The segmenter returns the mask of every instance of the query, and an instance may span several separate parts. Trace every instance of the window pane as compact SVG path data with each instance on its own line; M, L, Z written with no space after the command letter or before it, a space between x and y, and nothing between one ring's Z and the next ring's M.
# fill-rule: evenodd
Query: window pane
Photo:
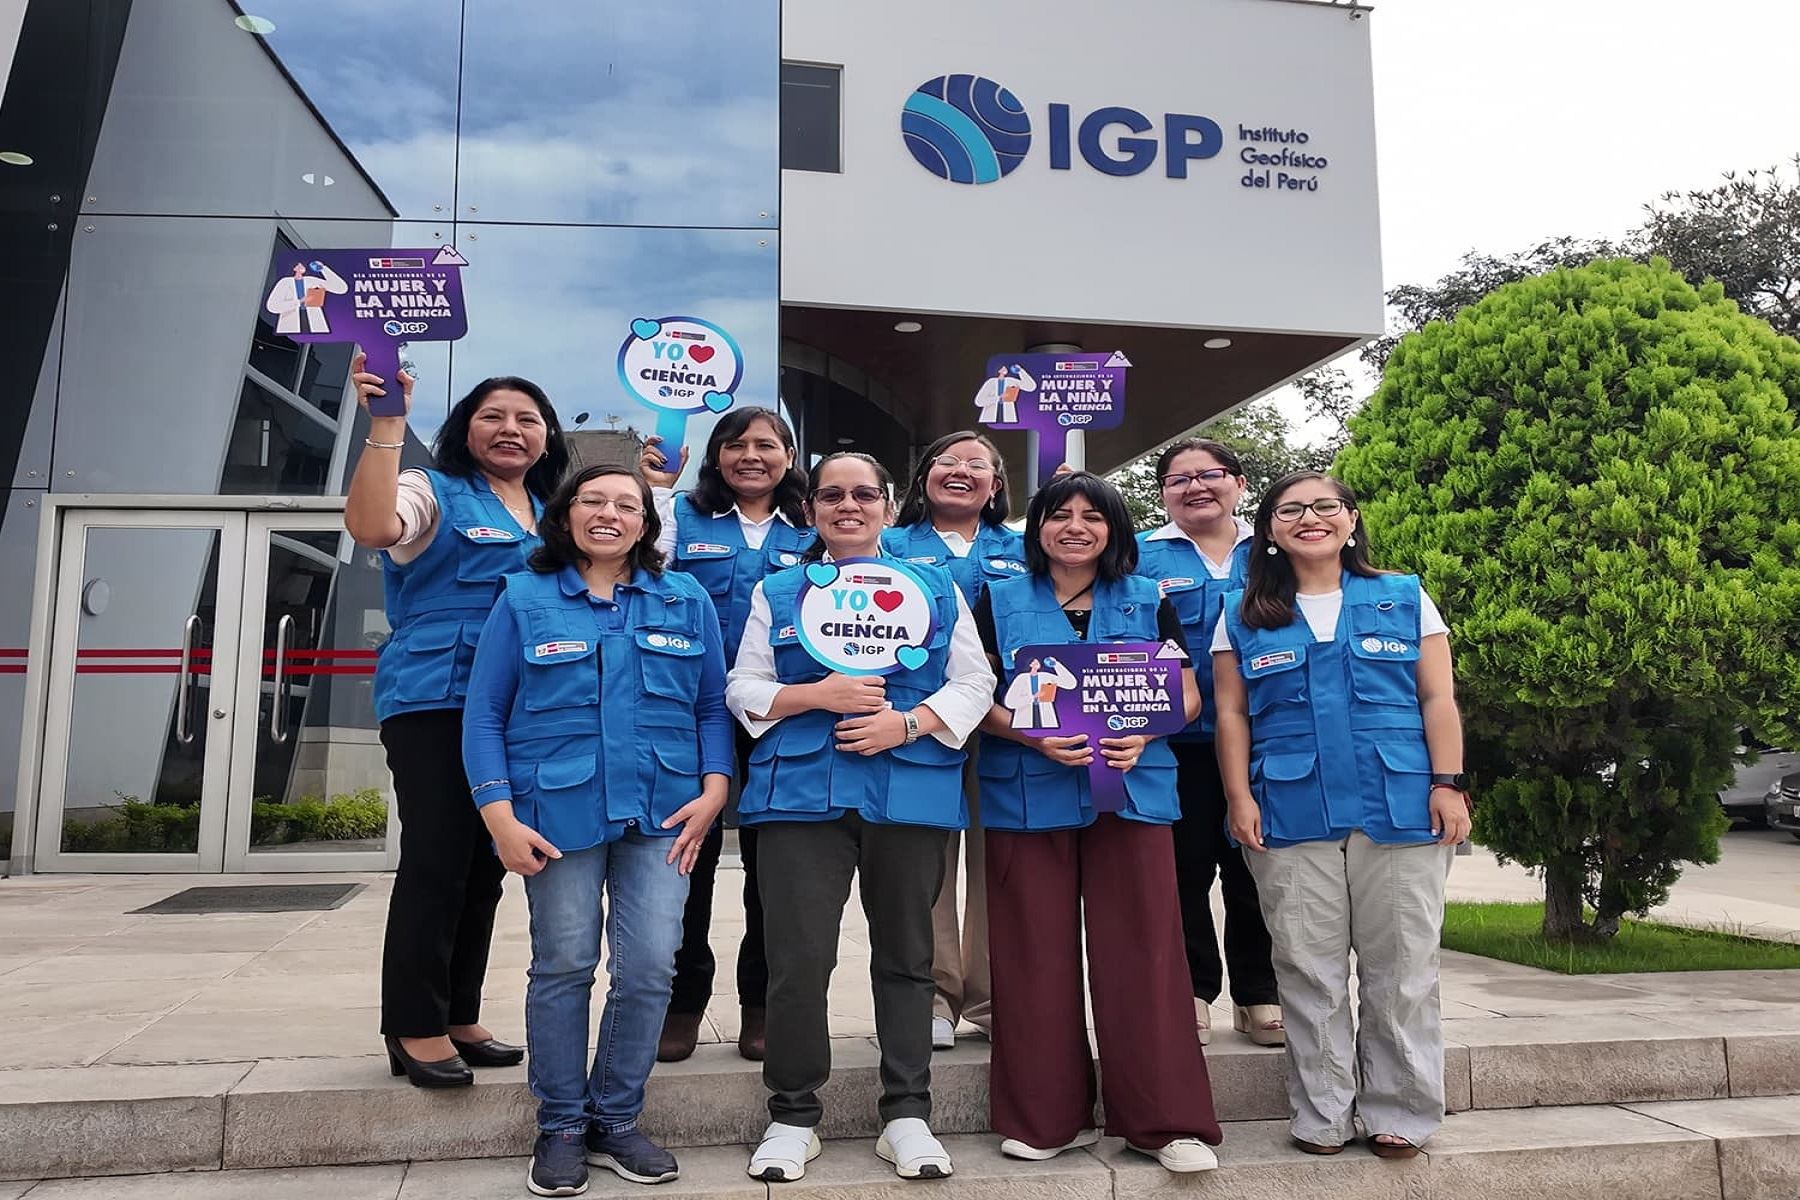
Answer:
M247 379L241 391L240 403L231 428L219 489L221 494L325 494L335 430Z
M786 169L836 173L841 171L840 137L841 89L841 67L783 63L781 67L781 166Z

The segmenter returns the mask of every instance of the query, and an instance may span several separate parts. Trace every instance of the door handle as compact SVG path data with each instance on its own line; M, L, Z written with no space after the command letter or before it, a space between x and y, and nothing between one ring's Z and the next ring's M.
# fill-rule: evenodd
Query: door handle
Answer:
M176 734L178 742L184 745L192 744L195 737L190 721L190 684L194 636L201 626L201 618L196 613L187 618L184 627L179 667L180 677L178 688L176 710Z
M271 741L278 745L286 743L290 736L287 715L287 706L283 693L287 677L286 658L295 624L292 615L282 615L277 625L270 733Z

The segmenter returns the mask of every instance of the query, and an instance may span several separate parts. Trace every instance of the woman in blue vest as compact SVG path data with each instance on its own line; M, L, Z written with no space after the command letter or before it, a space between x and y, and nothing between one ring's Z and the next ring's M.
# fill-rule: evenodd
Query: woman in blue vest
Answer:
M1284 1034L1268 934L1258 903L1255 883L1242 856L1226 835L1226 804L1213 744L1212 662L1208 650L1225 593L1243 588L1252 526L1235 513L1247 482L1237 453L1220 442L1197 438L1175 442L1161 451L1154 468L1169 522L1140 536L1138 573L1158 582L1164 598L1174 605L1193 655L1203 705L1198 719L1170 741L1176 760L1181 813L1173 828L1176 874L1180 892L1186 953L1201 1041L1209 1042L1211 1002L1218 998L1227 972L1231 984L1234 1028L1260 1045L1281 1045ZM1215 876L1219 879L1225 908L1223 972L1212 912L1211 891Z
M1089 984L1101 1058L1107 1131L1176 1173L1217 1167L1210 1145L1221 1141L1181 956L1182 933L1170 825L1179 814L1175 760L1164 738L1113 736L1088 746L1085 736L1028 735L1010 707L996 701L984 720L979 774L986 833L994 1008L990 1093L991 1120L1007 1156L1038 1161L1094 1141L1095 1076L1087 1038L1082 982L1082 923L1085 915ZM1054 476L1031 500L1024 537L1029 575L992 584L975 611L983 641L1010 693L1019 673L1034 671L1022 648L1078 642L1184 642L1181 624L1154 582L1134 573L1138 549L1123 499L1110 483L1085 471ZM1087 773L1097 751L1104 765L1124 772L1124 810L1097 813ZM1051 692L1072 678L1044 657L1025 686L1033 707L1077 701ZM1188 720L1198 713L1199 692L1190 667L1179 672Z
M756 586L726 702L757 740L739 803L740 822L757 830L769 968L767 1054L763 1069L771 1121L747 1168L752 1177L775 1183L797 1181L821 1148L815 1130L824 1113L818 1096L831 1068L827 999L842 912L855 874L870 927L870 963L883 1089L878 1109L885 1125L875 1150L904 1178L941 1178L952 1174L951 1159L931 1131L932 909L942 883L946 835L967 821L960 785L964 743L987 709L994 684L969 611L947 570L923 564L913 567L931 596L935 624L920 665L883 676L831 673L805 650L799 628L799 602L806 578L804 565L778 571ZM807 511L820 536L811 561L880 557L882 531L894 513L887 470L866 454L837 453L823 459L813 470Z
M672 569L691 573L712 595L723 630L727 665L735 661L748 613L752 588L770 572L794 565L814 538L801 511L807 481L795 467L796 443L790 427L778 413L748 405L725 412L711 432L693 491L678 496L671 490L689 456L682 446L677 464L670 470L657 436L647 438L638 469L653 486L662 530L658 544ZM693 1054L703 1016L712 995L716 963L709 941L715 875L722 847L723 825L715 825L693 874L671 1001L657 1056L662 1061L679 1061ZM739 948L736 983L740 1003L739 1052L750 1060L762 1059L768 974L758 876L756 830L740 825L739 845L744 867L745 932ZM740 730L737 742L739 778L743 778L752 739Z
M975 431L957 431L940 438L925 450L907 489L896 524L883 535L883 551L906 562L948 569L968 604L975 606L991 582L1025 573L1023 539L1003 525L1011 514L1004 460L992 440ZM947 840L945 882L934 910L934 1048L953 1047L957 1022L964 1019L984 1033L989 1031L991 1004L988 964L985 871L978 801L971 769L965 769L965 793L971 804L967 836L952 832ZM957 899L960 846L967 843L967 869L960 922Z
M1416 576L1376 571L1353 493L1337 479L1302 471L1274 483L1257 510L1246 589L1227 596L1214 640L1217 749L1233 837L1245 847L1269 929L1287 1029L1292 1140L1315 1155L1339 1153L1359 1118L1377 1156L1411 1158L1440 1125L1444 1111L1444 1053L1438 990L1438 956L1446 878L1454 845L1467 838L1471 824L1446 625ZM1350 957L1354 951L1359 985L1358 1021L1350 1010Z
M400 856L389 907L382 967L382 1023L392 1071L425 1088L471 1084L471 1067L513 1065L523 1058L523 1048L497 1042L479 1020L481 991L504 871L470 805L459 752L465 695L479 632L493 606L504 574L521 569L538 540L535 530L542 504L567 468L568 456L557 416L540 387L516 376L485 379L455 405L436 434L432 469L400 471L408 418L374 415L346 497L345 526L359 546L382 550L389 636L381 648L374 686L374 707L392 776L400 825ZM360 353L352 364L360 404L385 393L386 381L364 371ZM398 381L409 409L413 380L403 372Z
M677 1178L676 1159L636 1129L667 1003L691 868L728 795L732 753L722 640L711 598L691 577L664 570L656 546L657 522L648 485L624 467L598 466L583 470L558 490L541 519L543 545L530 557L531 570L507 576L502 596L483 630L468 694L463 753L475 803L505 867L523 876L531 915L532 955L526 1004L530 1086L539 1103L537 1138L528 1183L537 1195L576 1195L586 1188L589 1162L640 1184ZM591 1069L588 1062L589 1007L604 928L610 959L609 982Z

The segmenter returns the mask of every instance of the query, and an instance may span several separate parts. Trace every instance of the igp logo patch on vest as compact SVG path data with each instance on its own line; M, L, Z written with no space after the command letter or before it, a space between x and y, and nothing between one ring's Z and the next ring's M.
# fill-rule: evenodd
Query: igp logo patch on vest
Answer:
M645 638L646 644L658 648L669 648L682 651L690 650L693 645L691 639L678 635L668 635L660 633L648 633Z
M1371 636L1361 639L1360 646L1366 652L1372 654L1386 653L1391 654L1407 654L1411 648L1405 643L1400 641Z
M475 526L462 529L463 535L473 541L482 542L509 542L517 540L519 536L510 531L494 527L482 526Z
M589 642L578 640L567 640L542 643L534 647L533 656L539 659L568 654L586 653L590 647Z
M1005 570L1020 574L1025 573L1027 569L1023 563L1013 560L1002 558L994 558L989 560L989 566L996 570Z

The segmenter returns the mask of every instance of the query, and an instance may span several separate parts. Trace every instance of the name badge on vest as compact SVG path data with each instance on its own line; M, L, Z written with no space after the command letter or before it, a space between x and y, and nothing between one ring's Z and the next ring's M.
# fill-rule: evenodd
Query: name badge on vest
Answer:
M1297 654L1291 650L1284 650L1264 654L1254 657L1249 664L1252 671L1260 671L1276 666L1291 664L1297 660Z
M463 535L471 540L481 542L509 542L517 540L518 536L510 531L494 527L480 526L475 526L462 529Z
M1165 597L1170 591L1192 587L1196 581L1190 577L1172 577L1159 581L1159 592Z
M589 642L576 640L544 642L534 647L534 657L540 659L565 654L586 653L590 647Z
M722 554L731 552L731 547L722 544L704 543L690 543L685 548L685 555L706 554Z
M797 631L795 625L786 625L776 634L777 640L783 640L794 639L797 635Z
M938 557L931 555L924 556L914 556L904 559L905 562L917 564L936 565Z

